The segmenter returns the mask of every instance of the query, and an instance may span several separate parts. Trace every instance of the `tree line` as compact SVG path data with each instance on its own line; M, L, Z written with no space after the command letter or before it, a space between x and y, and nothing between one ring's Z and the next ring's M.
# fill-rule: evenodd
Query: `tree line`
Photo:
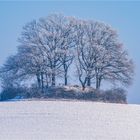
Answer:
M67 17L63 15L59 14L53 14L43 18L38 19L40 20L34 20L28 23L24 26L20 36L18 39L19 44L17 47L17 53L14 55L8 57L7 60L0 69L0 76L3 88L10 86L22 85L25 81L32 82L32 79L36 83L38 88L44 91L44 89L50 86L56 86L56 81L59 77L59 76L63 77L64 85L68 84L69 69L72 65L74 70L70 73L74 72L81 85L83 90L84 90L86 86L92 86L94 85L96 89L100 89L102 82L108 81L112 84L121 84L127 86L131 84L133 76L134 70L132 59L130 59L126 50L123 45L119 40L118 36L117 31L113 29L110 25L102 22L90 20L84 20L73 17Z

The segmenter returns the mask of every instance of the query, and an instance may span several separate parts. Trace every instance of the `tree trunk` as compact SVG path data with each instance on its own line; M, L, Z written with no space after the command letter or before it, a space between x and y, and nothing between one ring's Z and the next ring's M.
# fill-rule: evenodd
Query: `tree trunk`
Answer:
M55 77L55 73L53 71L52 76L52 86L55 86L55 81L56 83L55 79L56 81Z
M95 68L96 81L96 88L98 91L99 87L99 79L98 72L98 68Z
M63 66L64 68L64 84L67 85L67 78L68 68L66 64L65 65L65 61Z
M40 74L38 74L36 75L37 79L38 87L40 90L41 86Z
M85 88L85 84L82 84L82 89L84 92Z
M91 86L91 80L89 76L87 79L87 86Z
M99 88L97 89L100 89L101 83L101 76L98 81Z
M46 86L48 89L49 83L48 78L49 78L47 73L45 74L46 78Z
M96 89L99 89L99 84L98 77L96 77Z
M41 90L43 94L44 92L44 79L42 71L41 73Z
M65 74L65 87L67 84L67 74Z
M79 80L82 86L82 90L84 91L85 90L85 86L87 81L87 78L83 79L85 80L83 82L80 76L79 75Z
M96 89L100 89L101 81L101 79L97 77L96 78Z
M65 71L64 78L65 82L64 80L65 84L66 86L67 84L67 76L68 70L65 66L64 69L64 73Z

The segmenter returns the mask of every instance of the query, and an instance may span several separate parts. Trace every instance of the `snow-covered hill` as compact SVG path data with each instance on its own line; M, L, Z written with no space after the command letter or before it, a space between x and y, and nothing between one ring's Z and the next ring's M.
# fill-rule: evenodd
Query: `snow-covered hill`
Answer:
M140 106L138 105L113 104L105 103L85 102L73 101L21 101L17 102L0 102L0 140L140 140Z

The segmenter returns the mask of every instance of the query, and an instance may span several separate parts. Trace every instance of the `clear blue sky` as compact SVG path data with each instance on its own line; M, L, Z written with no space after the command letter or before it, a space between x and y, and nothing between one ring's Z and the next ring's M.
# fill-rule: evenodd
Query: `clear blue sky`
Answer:
M51 13L61 13L65 15L71 16L75 16L81 18L92 19L106 22L107 23L117 30L121 40L124 44L125 47L128 51L131 58L133 58L135 65L135 75L133 84L128 90L128 103L140 103L140 61L140 6L140 2L120 2L122 1L115 2L111 2L81 1L74 2L74 1L69 2L63 1L57 2L59 1L47 2L30 2L24 1L26 2L0 2L0 65L3 64L7 56L16 52L16 47L18 44L17 40L22 30L22 28L26 23L31 21L31 20L46 16Z

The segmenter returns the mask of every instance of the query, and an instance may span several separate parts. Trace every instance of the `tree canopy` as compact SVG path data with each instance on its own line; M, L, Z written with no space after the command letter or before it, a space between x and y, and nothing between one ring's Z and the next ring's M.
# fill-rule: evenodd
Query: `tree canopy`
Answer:
M34 80L40 90L41 89L43 93L45 88L56 85L56 78L63 77L64 81L64 85L68 85L69 69L72 65L77 69L73 69L71 73L76 73L78 79L82 86L83 90L84 90L86 86L92 86L99 89L104 81L108 81L113 84L115 83L119 83L125 86L129 86L132 82L134 70L133 62L130 58L122 43L119 41L117 32L109 25L105 23L97 21L89 20L83 20L73 17L67 17L63 15L59 14L52 14L45 18L41 18L38 20L34 20L28 23L24 26L20 36L18 40L19 44L17 54L9 57L5 63L0 69L0 76L3 86L3 87L9 85L17 83L19 84L26 79L29 83L31 78L35 78L37 80Z

